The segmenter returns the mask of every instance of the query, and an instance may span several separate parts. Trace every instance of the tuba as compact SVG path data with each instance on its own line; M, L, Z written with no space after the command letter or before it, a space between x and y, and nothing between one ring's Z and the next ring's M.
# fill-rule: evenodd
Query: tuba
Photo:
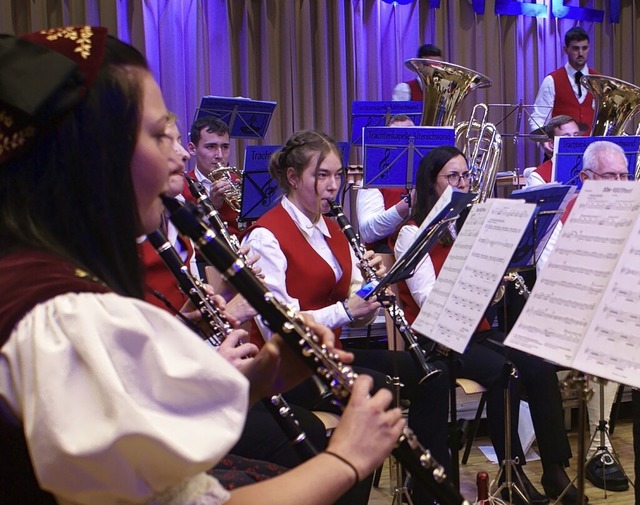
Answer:
M455 129L456 146L467 156L470 173L470 192L477 194L474 203L482 203L490 196L495 185L497 173L501 158L502 148L502 138L495 125L486 121L488 107L484 104L477 104L473 108L469 121L459 123ZM478 117L478 111L482 112Z
M596 105L591 136L607 136L622 135L627 125L640 108L640 87L635 85L612 77L601 75L586 75L581 78L581 84L594 95Z
M417 73L423 85L424 94L421 126L455 126L457 111L463 99L473 90L491 86L492 82L488 77L473 70L447 62L422 58L414 58L405 61L405 66ZM476 203L484 201L493 190L501 157L502 147L501 136L494 125L486 121L488 110L486 104L477 104L473 109L470 120L457 125L455 129L456 145L468 158L471 175L470 190L477 194ZM482 117L476 118L478 109L483 111Z
M425 58L413 58L405 61L405 66L416 73L423 85L423 108L421 120L421 126L454 126L456 122L456 113L463 99L473 90L491 86L492 82L489 78L473 70L447 62Z
M224 166L219 163L216 169L215 167L206 177L211 181L215 182L222 179L228 181L231 189L224 193L224 198L228 205L237 213L239 213L241 209L243 171L231 166Z

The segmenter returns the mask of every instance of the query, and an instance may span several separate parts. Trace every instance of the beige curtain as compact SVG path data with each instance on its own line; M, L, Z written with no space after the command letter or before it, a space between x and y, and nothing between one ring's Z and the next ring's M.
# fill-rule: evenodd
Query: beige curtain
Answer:
M474 92L459 109L458 120L467 118L475 102L490 103L490 118L505 136L505 170L538 164L540 153L536 145L518 135L526 132L526 116L524 106L532 103L540 82L548 72L564 64L563 34L578 22L566 19L495 15L493 0L487 0L485 14L475 14L469 0L441 1L438 9L431 8L429 0L419 0L407 5L394 5L378 0L50 0L46 2L0 0L0 32L21 33L68 23L103 24L114 34L134 44L146 54L164 92L168 107L179 115L185 137L202 95L242 96L279 103L263 144L281 144L295 129L320 128L340 140L349 139L351 103L355 100L389 100L395 83L413 78L402 62L414 55L420 43L431 42L440 46L448 60L490 76L494 86ZM582 3L605 12L605 23L580 23L591 35L592 49L588 64L604 73L640 85L640 66L633 57L640 43L640 9L634 0L621 0L621 23L608 24L609 0L594 0ZM243 142L236 141L235 162L242 165ZM550 11L549 0L536 0ZM351 156L358 158L355 147Z

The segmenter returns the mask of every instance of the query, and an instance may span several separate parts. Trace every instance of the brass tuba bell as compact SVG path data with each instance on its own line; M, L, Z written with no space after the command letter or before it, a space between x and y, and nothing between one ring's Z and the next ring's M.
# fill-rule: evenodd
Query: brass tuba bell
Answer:
M473 90L491 86L492 82L489 78L473 70L447 62L425 58L413 58L405 61L405 66L416 73L423 85L423 109L421 119L421 126L454 126L456 122L456 113L463 99Z
M640 109L640 87L635 85L612 77L601 75L586 75L581 78L581 84L593 94L596 106L592 128L592 136L607 136L622 135L628 123Z
M222 179L228 181L230 185L230 189L224 193L224 199L231 209L238 213L239 213L241 209L242 191L243 171L231 166L224 166L218 162L218 166L208 173L206 177L211 181L215 182Z

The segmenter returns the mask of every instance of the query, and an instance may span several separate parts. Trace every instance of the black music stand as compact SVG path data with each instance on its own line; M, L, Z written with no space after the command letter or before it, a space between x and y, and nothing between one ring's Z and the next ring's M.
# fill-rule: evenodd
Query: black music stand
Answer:
M403 114L409 116L416 125L420 123L423 104L421 101L354 101L352 104L351 143L358 145L362 143L363 128L368 127L379 127L386 126L393 115Z
M237 98L213 96L203 96L196 112L195 121L201 117L214 116L219 118L229 126L231 138L264 138L277 102L252 100L245 98Z
M516 270L533 266L541 254L557 223L561 219L562 212L575 192L575 186L551 184L513 191L509 196L510 199L523 199L528 203L532 203L536 205L533 216L518 245L509 266L509 271Z
M445 145L453 145L455 141L455 134L453 128L449 127L366 127L363 134L364 166L363 183L364 187L402 187L411 188L416 177L417 168L421 159L433 148Z
M461 213L472 201L476 195L453 190L451 201L432 221L432 223L421 231L402 257L398 259L390 270L379 281L375 286L368 282L357 294L365 299L382 294L387 287L391 285L411 277L420 262L424 258L424 254L434 247L442 234L451 223L455 223Z
M640 167L640 156L638 156L640 149L640 136L632 135L627 136L567 137L559 137L555 139L555 144L553 158L553 162L552 181L556 181L564 184L576 184L579 190L582 185L579 176L582 169L582 161L584 152L588 145L597 141L607 141L612 142L620 146L624 151L627 158L629 171L631 178L634 178L637 168Z
M238 222L252 222L256 220L273 207L280 201L281 195L276 182L270 176L268 168L271 155L282 147L280 146L266 146L246 146L245 151L245 156L242 189L241 209L238 218Z

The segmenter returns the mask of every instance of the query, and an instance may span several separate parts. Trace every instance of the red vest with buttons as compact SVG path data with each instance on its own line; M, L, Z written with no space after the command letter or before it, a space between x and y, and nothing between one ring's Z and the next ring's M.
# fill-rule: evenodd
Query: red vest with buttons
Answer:
M411 100L416 101L422 101L423 99L423 91L417 79L405 83L408 84L411 92Z
M342 277L336 282L334 271L330 267L311 246L282 205L277 205L258 220L252 228L263 227L274 234L287 261L287 267L284 273L287 292L299 301L301 311L320 309L344 300L348 297L352 271L352 267L350 247L343 233L335 222L323 216L331 236L325 238L330 249L336 257L342 271ZM260 347L264 341L256 325L252 322L251 341ZM332 328L338 338L341 328ZM339 339L336 343L339 347Z
M585 135L590 135L594 119L593 96L586 88L582 87L583 92L587 94L583 103L579 103L571 84L565 67L561 67L550 74L554 81L555 91L555 97L554 106L551 113L551 117L562 115L568 115L577 121L586 124L589 128ZM589 69L590 75L600 75L596 71Z

